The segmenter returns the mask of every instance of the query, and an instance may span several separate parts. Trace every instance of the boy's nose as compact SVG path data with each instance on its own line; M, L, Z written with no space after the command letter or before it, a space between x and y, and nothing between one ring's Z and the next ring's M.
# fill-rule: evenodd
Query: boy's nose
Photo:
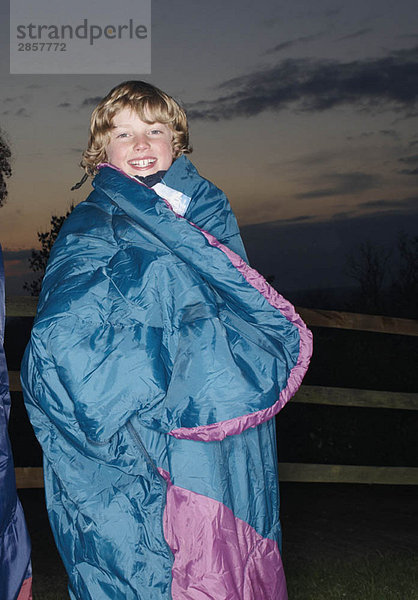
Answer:
M141 149L149 147L149 142L148 138L144 135L136 136L136 137L134 141L135 148Z

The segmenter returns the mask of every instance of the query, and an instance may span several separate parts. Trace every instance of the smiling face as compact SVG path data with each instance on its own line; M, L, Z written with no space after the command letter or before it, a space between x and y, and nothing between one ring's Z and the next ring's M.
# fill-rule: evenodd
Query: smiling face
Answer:
M109 162L130 175L136 175L145 176L153 174L161 170L167 170L173 162L173 149L172 144L173 134L168 125L160 123L149 123L142 121L136 113L127 107L115 114L112 122L113 126L109 133L110 140L106 147L106 155Z

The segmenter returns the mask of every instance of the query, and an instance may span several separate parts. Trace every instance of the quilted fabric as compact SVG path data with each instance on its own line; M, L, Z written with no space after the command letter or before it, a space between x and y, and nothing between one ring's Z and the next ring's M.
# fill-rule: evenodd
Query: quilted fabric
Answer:
M312 337L292 307L248 265L235 219L223 192L201 177L185 156L176 160L164 177L164 184L191 199L183 219L156 192L110 166L104 166L94 180L94 191L68 218L52 251L38 307L38 313L22 367L22 380L28 412L43 449L46 495L51 524L69 576L72 599L240 599L287 598L281 558L277 464L274 417L299 386L309 362Z
M8 432L8 425L10 410L10 398L7 365L3 346L5 322L5 312L4 275L1 246L0 247L0 599L5 600L14 600L19 596L19 600L28 600L31 596L31 588L30 541L21 504L17 496L15 477L12 454ZM24 589L21 588L25 580Z

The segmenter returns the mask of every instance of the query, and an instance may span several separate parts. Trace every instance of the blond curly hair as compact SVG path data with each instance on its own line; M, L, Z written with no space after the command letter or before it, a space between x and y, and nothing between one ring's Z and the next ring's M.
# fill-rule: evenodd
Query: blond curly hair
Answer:
M110 140L110 132L112 128L114 116L122 109L128 108L135 112L143 122L151 123L157 122L166 124L173 131L173 138L172 143L174 160L181 155L190 153L192 149L189 143L189 133L186 113L174 99L161 90L150 84L142 81L128 81L120 84L112 89L101 101L94 110L91 117L89 141L87 149L83 152L81 165L88 175L94 176L97 172L97 168L100 163L107 161L106 148Z

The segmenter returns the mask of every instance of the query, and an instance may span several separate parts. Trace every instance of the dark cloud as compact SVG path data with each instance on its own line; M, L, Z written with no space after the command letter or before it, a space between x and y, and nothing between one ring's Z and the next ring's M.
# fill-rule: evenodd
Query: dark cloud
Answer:
M361 207L362 206L366 208L389 208L397 206L398 203L394 200L388 200L381 199L377 200L369 201L361 203Z
M364 28L357 31L338 38L338 41L341 41L353 39L357 38L372 32L372 28Z
M402 117L400 117L393 123L397 123L406 120L410 119L414 119L418 117L418 111L416 110L409 110L405 112Z
M399 135L397 131L393 129L383 129L379 131L380 134L384 136L390 137L394 139L399 139Z
M25 117L25 118L30 116L30 115L26 109L27 108L22 107L15 112L15 116L21 117Z
M292 40L285 41L278 44L272 48L267 50L264 54L270 54L275 53L302 43L305 43L313 41L323 36L323 33L319 33L317 34L313 34L305 36L301 36Z
M17 95L19 96L11 97L7 97L2 100L2 102L15 105L17 104L26 103L28 102L28 96L24 95Z
M96 96L94 97L88 97L84 99L81 105L82 107L91 106L95 106L104 98L101 96Z
M359 206L366 208L376 208L383 209L387 208L391 209L394 208L398 210L398 211L402 211L411 209L415 210L418 205L418 199L417 195L412 197L408 197L397 199L381 199L370 201L362 202Z
M418 45L414 48L392 52L385 57L344 62L335 60L309 59L285 59L274 66L225 81L218 88L220 93L217 99L188 104L188 114L191 119L217 120L254 116L268 110L278 112L286 108L311 112L326 110L343 105L349 104L364 110L376 110L386 108L408 110L410 115L418 100Z
M346 139L352 141L350 140L355 140L361 138L366 138L374 135L374 132L362 132L361 134L354 136L346 136Z
M267 19L262 19L260 22L261 26L271 29L272 28L277 28L277 25L282 23L284 18L280 17L273 17L271 16Z
M295 218L282 219L281 222L282 223L290 224L295 223L306 222L315 219L315 215L300 215L302 216L294 217Z
M278 44L272 48L268 49L265 53L265 54L269 54L281 51L282 50L289 48L293 46L297 43L297 40L289 40Z
M405 157L401 157L398 161L407 164L413 164L418 162L418 154L414 154L416 155L413 155Z
M375 175L359 172L349 172L351 173L333 174L325 175L322 179L328 182L331 186L312 190L295 195L299 199L310 199L348 195L358 193L378 187L380 181L380 177Z
M59 108L67 108L71 107L71 104L68 102L63 102L58 105Z
M284 161L283 160L269 163L269 167L275 167L282 166L283 164L287 165L296 166L299 170L301 166L303 167L312 166L325 165L329 164L336 156L335 150L331 151L323 151L315 152L305 155L300 156L297 158Z
M347 219L353 217L356 213L356 211L342 211L335 213L332 215L332 219L335 220L342 220Z
M403 169L399 171L398 172L403 175L416 176L418 175L418 168L414 168L416 169Z
M399 158L399 162L400 162L407 165L417 165L418 161L418 154L408 156ZM405 168L398 171L398 173L402 175L413 176L417 176L418 174L418 167L414 167L416 168Z
M32 250L25 249L17 250L12 250L5 248L3 250L3 256L4 260L13 261L23 260L27 260L31 254Z
M338 8L333 8L325 10L323 14L326 18L337 16L342 12L342 7Z

